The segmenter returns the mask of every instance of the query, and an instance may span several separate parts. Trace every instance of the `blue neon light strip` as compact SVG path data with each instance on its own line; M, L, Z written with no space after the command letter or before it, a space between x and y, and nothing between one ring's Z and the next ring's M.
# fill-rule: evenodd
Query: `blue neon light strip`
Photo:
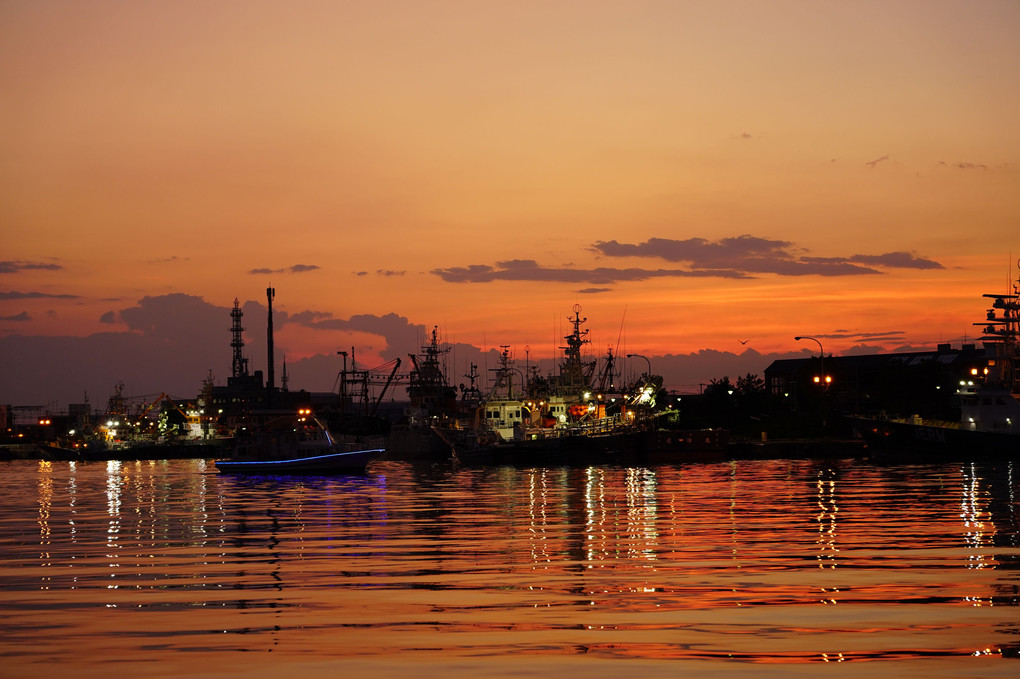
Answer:
M231 465L258 465L287 464L341 458L348 456L355 456L367 453L383 453L386 449L372 449L368 450L344 452L303 458L298 458L279 460L261 460L243 461L223 460L221 462Z

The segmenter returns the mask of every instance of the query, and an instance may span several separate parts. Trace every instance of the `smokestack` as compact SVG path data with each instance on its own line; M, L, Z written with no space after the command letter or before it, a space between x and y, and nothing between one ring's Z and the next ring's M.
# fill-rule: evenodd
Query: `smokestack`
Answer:
M268 355L268 369L267 388L271 398L275 388L274 366L273 319L272 303L275 296L275 289L271 287L267 287L268 313L267 337Z

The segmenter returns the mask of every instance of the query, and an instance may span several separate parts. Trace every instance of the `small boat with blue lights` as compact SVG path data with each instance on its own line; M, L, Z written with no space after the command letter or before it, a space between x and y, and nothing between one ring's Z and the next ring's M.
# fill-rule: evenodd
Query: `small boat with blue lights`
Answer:
M274 475L303 474L325 475L330 474L360 474L365 472L368 465L384 455L385 449L371 449L367 450L336 452L302 457L274 459L243 459L221 460L214 462L220 473Z
M354 449L356 444L337 440L321 422L306 409L300 409L298 413L265 411L254 414L249 424L236 436L231 459L215 461L215 465L220 473L243 474L363 474L370 463L381 458L385 452L384 448Z

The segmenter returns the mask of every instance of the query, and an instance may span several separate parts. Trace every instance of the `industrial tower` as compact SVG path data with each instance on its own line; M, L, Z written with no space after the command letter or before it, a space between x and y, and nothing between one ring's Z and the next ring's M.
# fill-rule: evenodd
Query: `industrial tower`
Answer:
M239 307L239 300L235 298L234 303L234 307L230 314L233 322L231 329L232 337L231 346L233 350L232 373L233 378L248 377L248 359L244 357L243 352L244 343L243 334L244 329L241 324L243 313Z

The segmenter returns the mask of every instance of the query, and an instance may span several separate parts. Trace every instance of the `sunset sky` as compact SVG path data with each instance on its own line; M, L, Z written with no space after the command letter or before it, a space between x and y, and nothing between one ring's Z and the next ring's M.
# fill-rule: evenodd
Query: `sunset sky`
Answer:
M482 350L510 344L520 360L553 357L576 303L591 328L592 352L639 353L664 366L666 355L712 355L712 371L761 372L773 358L818 352L793 336L812 335L837 355L972 341L986 307L981 293L1004 291L1020 253L1020 2L1000 1L488 1L189 2L5 0L0 15L0 403L102 400L119 379L129 392L197 392L210 369L222 383L230 372L229 311L236 296L245 306L252 367L264 370L265 288L276 287L277 351L306 389L330 389L338 351L354 346L367 366L413 350L435 324L449 342ZM667 385L703 382L710 374L667 374Z

